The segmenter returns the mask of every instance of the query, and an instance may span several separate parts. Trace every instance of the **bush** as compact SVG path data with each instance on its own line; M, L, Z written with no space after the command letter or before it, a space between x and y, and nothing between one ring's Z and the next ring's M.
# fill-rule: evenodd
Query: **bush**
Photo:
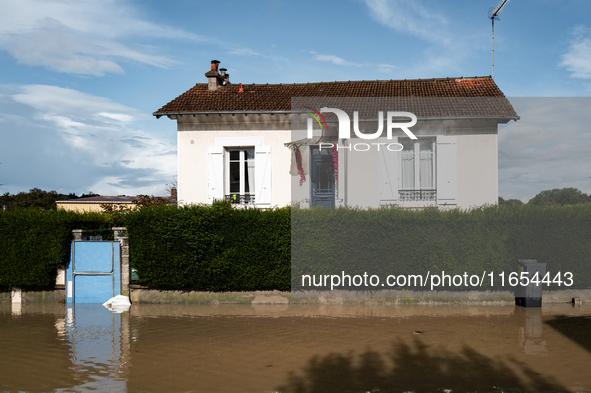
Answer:
M52 210L48 211L28 209L0 212L0 289L6 290L11 287L32 288L54 288L58 264L68 265L70 257L70 246L72 238L72 229L89 229L110 228L114 226L123 224L123 217L96 213L78 213L61 210Z
M390 275L410 275L445 272L450 275L495 273L495 289L507 289L507 274L518 271L518 260L523 259L536 259L547 264L547 269L553 276L558 272L572 271L576 287L591 287L590 263L591 259L591 205L583 205L545 208L530 205L490 207L468 211L427 209L415 211L392 208L383 208L371 210L313 208L304 210L294 209L292 216L292 289L302 289L302 275L357 275L379 275L381 284ZM498 275L501 271L506 273L504 288L499 287ZM485 282L481 289L492 289L489 282ZM464 288L448 287L448 289L470 289Z
M63 211L20 210L0 212L0 290L13 286L25 288L54 288L57 265L69 263L72 229L96 229L127 226L133 267L137 269L141 284L154 288L216 291L301 289L301 275L306 274L376 274L383 280L388 275L437 273L456 274L509 273L517 271L518 259L535 259L546 264L553 277L558 272L572 271L576 288L591 288L591 204L545 207L528 205L490 207L468 211L428 209L413 211L396 208L383 208L371 210L314 208L310 209L284 208L263 211L256 209L236 209L225 201L208 206L177 207L173 206L148 207L125 213L79 213ZM486 281L481 289L490 289Z
M130 239L130 251L133 263L138 272L140 284L163 289L188 289L213 291L236 290L288 290L290 286L290 210L287 208L263 211L256 209L236 209L226 202L219 202L209 206L193 206L187 207L165 206L142 209L129 213L127 226Z

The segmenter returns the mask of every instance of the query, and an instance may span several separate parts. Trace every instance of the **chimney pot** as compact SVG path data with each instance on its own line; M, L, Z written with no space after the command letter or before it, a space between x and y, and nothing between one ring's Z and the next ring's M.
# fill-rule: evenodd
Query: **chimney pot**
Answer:
M238 93L244 93L244 86L241 82L239 85L239 88Z
M218 64L221 63L217 60L211 60L211 70L204 74L208 79L208 90L212 91L216 91L219 87L223 85L223 77L219 74L218 69Z

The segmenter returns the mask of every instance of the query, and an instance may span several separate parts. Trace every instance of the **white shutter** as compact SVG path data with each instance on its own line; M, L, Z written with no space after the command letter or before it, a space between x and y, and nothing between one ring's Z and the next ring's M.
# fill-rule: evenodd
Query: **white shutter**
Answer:
M456 136L437 136L437 143L436 158L437 168L437 201L438 205L457 205L457 161Z
M207 149L207 160L208 182L208 203L211 203L215 200L220 200L224 198L224 179L223 162L224 148L221 146L209 146Z
M397 138L395 137L390 140L386 140L387 145L379 145L380 149L378 153L379 187L379 201L380 205L388 205L397 204L399 196L398 192L399 174L399 168L400 152L394 151L390 151L387 147L388 144L393 144L398 142ZM400 147L397 145L391 145L392 150L396 150Z
M255 203L257 207L271 207L271 146L255 146Z

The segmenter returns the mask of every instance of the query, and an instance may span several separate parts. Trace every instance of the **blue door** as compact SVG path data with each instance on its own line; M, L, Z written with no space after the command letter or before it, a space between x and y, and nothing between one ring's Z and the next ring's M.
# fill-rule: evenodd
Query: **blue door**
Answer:
M67 303L103 303L115 296L121 294L121 274L120 243L115 241L72 241L72 248L71 261L68 269L67 284Z
M319 149L318 146L311 146L311 152L312 156L311 161L311 180L312 194L311 196L312 206L323 206L329 208L335 208L335 184L334 165L332 153L332 149Z

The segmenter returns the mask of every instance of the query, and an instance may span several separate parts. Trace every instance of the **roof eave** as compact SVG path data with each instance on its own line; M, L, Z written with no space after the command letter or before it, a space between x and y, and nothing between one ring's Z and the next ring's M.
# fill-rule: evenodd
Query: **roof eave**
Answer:
M182 116L184 115L189 116L215 114L281 114L306 113L303 111L280 110L276 111L198 111L176 112L154 112L153 115L158 119L163 116ZM518 116L504 116L496 115L494 116L443 116L439 117L435 116L427 117L417 117L417 120L461 120L490 119L496 119L501 123L506 123L512 120L516 121L521 118ZM376 121L379 119L359 119L362 121ZM332 122L330 119L328 122Z
M278 110L268 111L260 110L258 111L192 111L160 112L154 112L152 115L158 119L163 116L168 116L166 117L175 116L191 115L214 114L291 114L294 112L290 110Z

